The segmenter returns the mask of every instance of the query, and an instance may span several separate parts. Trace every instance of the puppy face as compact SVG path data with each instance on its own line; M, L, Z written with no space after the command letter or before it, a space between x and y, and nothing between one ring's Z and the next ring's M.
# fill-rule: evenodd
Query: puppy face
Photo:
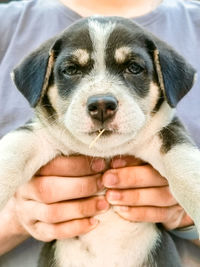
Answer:
M54 85L49 91L49 95L55 109L59 115L61 121L69 131L81 141L89 145L100 130L105 129L102 137L95 145L101 146L106 142L107 145L115 146L121 144L134 137L137 133L144 125L148 116L154 107L158 94L158 89L156 83L155 73L151 57L141 41L137 42L135 34L130 34L124 25L120 30L114 21L101 23L97 20L92 19L88 21L87 28L74 31L70 31L66 34L66 38L70 38L73 45L66 41L56 60L54 68ZM57 91L57 104L53 95L52 91ZM120 39L124 41L119 42L119 33ZM112 137L112 142L108 141ZM128 41L126 36L129 36Z
M19 89L27 98L31 104L43 112L45 121L53 117L58 124L65 128L76 138L81 142L89 146L93 139L104 129L102 136L94 145L98 150L104 147L110 148L121 145L135 138L155 112L159 112L160 107L165 101L173 108L177 103L191 87L194 73L193 69L178 55L167 46L130 21L125 19L114 17L94 17L82 20L71 26L59 36L45 44L25 60L20 66L15 69L15 81ZM37 73L37 87L34 92L27 92L27 86L32 87L31 80L24 79L23 85L19 82L30 64L34 67L40 62L41 71L29 71ZM178 77L178 81L183 77L181 86L174 80ZM178 63L185 67L185 71L181 72ZM170 70L172 64L175 68ZM34 58L38 58L36 64ZM50 57L47 56L50 50Z

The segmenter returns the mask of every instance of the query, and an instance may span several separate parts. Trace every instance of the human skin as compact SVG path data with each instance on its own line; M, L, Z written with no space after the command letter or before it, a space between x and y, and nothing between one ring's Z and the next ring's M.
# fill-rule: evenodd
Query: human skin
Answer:
M150 12L158 6L162 1L163 0L139 0L141 1L135 0L100 0L102 1L96 0L61 0L59 1L84 17L89 16L96 14L108 16L108 15L113 16L121 16L129 18L130 17L135 17L140 16L146 14Z
M171 229L191 225L193 222L176 201L170 193L167 180L149 165L145 164L139 160L129 156L112 159L110 166L106 166L104 159L94 159L83 156L70 157L58 157L41 169L31 181L19 188L15 195L0 214L0 228L5 230L0 232L0 254L4 254L31 236L39 240L47 242L56 239L63 239L77 236L88 232L97 227L99 222L92 218L98 214L107 211L111 205L119 206L118 214L125 219L132 221L161 222L167 229ZM93 196L105 188L107 188L106 196Z
M72 157L60 157L52 161L40 170L38 172L33 179L19 188L15 195L8 203L4 209L0 213L0 255L4 254L22 242L29 237L32 236L39 240L48 241L55 239L60 239L67 238L85 233L94 228L98 222L91 217L97 214L103 209L109 209L109 204L104 199L104 197L91 197L104 187L101 182L101 172L106 169L103 159L96 159L80 156Z

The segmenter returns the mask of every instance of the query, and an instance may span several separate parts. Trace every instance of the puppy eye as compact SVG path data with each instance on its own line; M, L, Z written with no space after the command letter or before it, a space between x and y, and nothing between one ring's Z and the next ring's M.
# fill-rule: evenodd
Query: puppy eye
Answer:
M70 64L66 66L65 67L62 71L64 75L72 76L73 75L79 74L81 73L77 65L73 64Z
M127 67L125 71L130 74L130 73L135 75L139 74L144 71L144 68L137 63L135 62L132 63Z

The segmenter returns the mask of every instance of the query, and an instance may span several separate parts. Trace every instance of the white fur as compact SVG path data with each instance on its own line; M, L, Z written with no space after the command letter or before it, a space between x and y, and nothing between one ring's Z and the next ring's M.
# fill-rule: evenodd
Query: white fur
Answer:
M196 148L188 144L182 144L174 147L163 157L163 161L165 169L166 176L168 179L172 193L178 201L185 209L189 215L193 218L194 222L197 227L199 234L200 232L200 178L199 180L200 174L200 151Z
M37 128L34 132L24 131L20 131L12 132L8 134L0 140L0 205L0 209L4 206L7 201L14 193L17 187L22 184L31 179L36 172L40 167L48 162L55 157L58 152L51 146L50 140L46 132L43 128Z
M89 22L89 30L91 41L92 39L93 47L94 51L92 57L94 59L95 63L94 69L96 73L98 73L100 76L102 72L105 71L105 55L103 51L105 51L106 43L110 34L113 30L115 27L115 23L110 22L106 23L103 25L96 20L94 19L90 19Z
M64 116L64 122L66 127L71 133L74 137L74 141L77 142L79 139L81 153L83 152L81 148L84 142L84 154L87 153L91 154L95 153L104 156L108 153L112 156L113 152L109 148L117 148L119 145L124 144L135 136L139 129L143 127L145 123L145 115L140 107L138 103L130 94L126 88L116 81L114 82L109 82L105 75L102 79L98 80L95 79L96 77L90 81L86 78L79 86L80 89L77 89L72 99ZM113 121L107 127L115 132L110 139L112 139L111 143L109 142L109 138L102 137L94 146L93 150L88 151L89 144L91 143L94 138L94 135L88 135L88 133L99 130L98 126L93 123L87 112L86 106L87 98L95 94L102 94L106 92L116 97L119 102L119 109Z
M105 214L98 216L100 222L97 228L85 235L79 237L79 239L74 239L59 241L56 247L56 257L58 260L58 266L60 267L69 266L69 262L73 263L71 266L76 267L111 267L118 266L125 267L142 266L142 265L149 255L156 247L159 237L159 232L156 226L150 223L132 223L121 218L112 210L110 210Z

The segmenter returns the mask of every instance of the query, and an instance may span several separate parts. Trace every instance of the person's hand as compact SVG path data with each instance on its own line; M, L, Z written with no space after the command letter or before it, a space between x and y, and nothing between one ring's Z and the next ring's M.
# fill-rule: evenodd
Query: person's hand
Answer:
M167 180L160 175L155 169L149 165L143 163L133 157L127 156L122 158L117 157L113 159L111 165L112 169L106 171L103 176L103 183L107 189L106 197L109 203L115 206L115 211L124 219L136 222L146 222L161 223L168 229L173 229L194 224L190 217L186 214L184 210L177 202L170 192Z
M92 217L107 210L109 205L104 196L92 197L103 188L101 181L102 171L105 170L105 163L103 159L94 159L82 156L73 156L69 157L58 157L42 168L32 180L26 184L21 186L15 195L16 208L19 221L23 227L30 235L39 240L47 242L56 239L64 239L74 237L92 230L97 226L98 221Z

